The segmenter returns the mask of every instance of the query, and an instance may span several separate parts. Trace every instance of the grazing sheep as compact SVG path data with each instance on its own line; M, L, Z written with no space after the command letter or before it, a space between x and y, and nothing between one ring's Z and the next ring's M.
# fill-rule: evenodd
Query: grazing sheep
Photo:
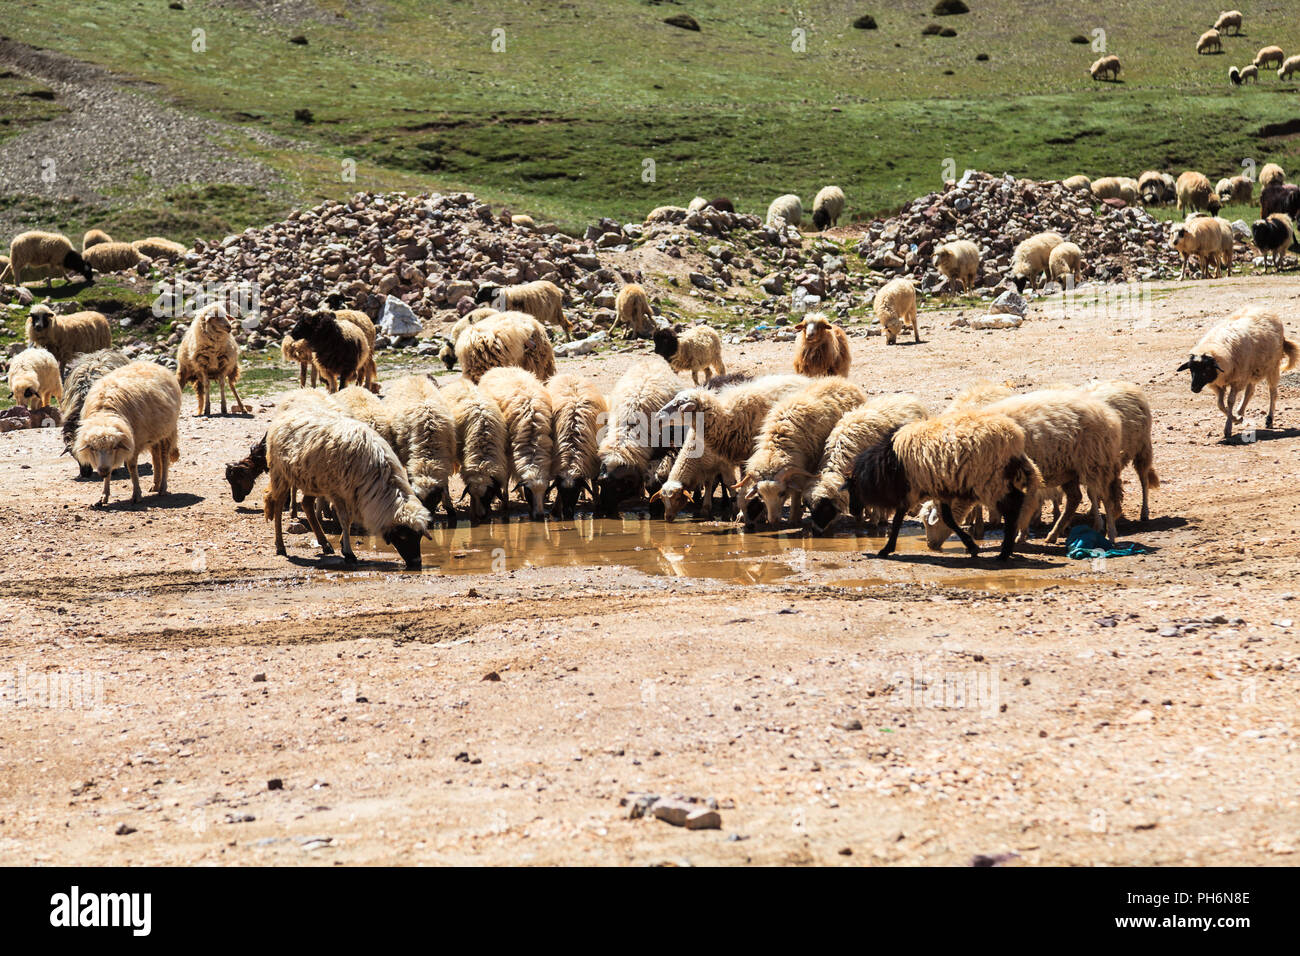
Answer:
M1225 33L1231 28L1234 34L1240 34L1243 21L1243 14L1237 10L1233 10L1220 13L1214 25L1215 30Z
M496 309L490 306L484 306L469 311L455 322L449 335L442 338L442 345L439 351L439 357L448 371L453 370L458 362L454 347L465 329L489 316L499 314Z
M1215 214L1219 207L1219 202L1208 178L1199 172L1189 170L1183 172L1176 181L1176 197L1178 210L1186 214L1194 211L1207 210Z
M91 247L103 243L109 243L114 241L111 236L104 231L99 229L92 229L85 232L83 236L82 247L82 252Z
M802 321L793 327L797 332L793 364L795 373L811 377L826 376L847 376L851 363L850 347L845 331L838 325L833 324L824 313L809 313Z
M775 526L780 523L783 505L790 500L790 521L797 525L802 517L804 492L815 477L813 471L820 463L828 436L844 414L866 402L866 392L839 376L816 380L804 389L774 404L764 419L753 453L746 463L741 479L734 489L738 492L751 486L744 508L747 520L756 522L765 512L768 524Z
M251 493L257 478L268 470L266 446L266 433L251 447L248 455L239 461L226 463L225 476L231 487L232 497L235 503L241 503ZM314 409L329 414L339 414L340 410L327 396L313 389L293 390L280 398L276 416L283 415L295 409ZM296 495L291 493L291 517L296 517L297 510Z
M1300 218L1300 186L1275 180L1262 189L1260 202L1261 218L1266 218L1275 213L1284 213L1295 219Z
M861 505L893 511L889 539L877 556L884 557L894 552L903 518L927 499L938 501L942 520L955 529L972 558L978 557L979 550L973 539L960 528L951 511L953 502L975 501L1004 516L1007 528L998 558L1004 561L1011 558L1026 499L1034 502L1042 490L1042 476L1026 452L1025 431L1008 417L977 410L954 412L904 425L856 456L849 479Z
M1285 60L1277 72L1279 79L1284 80L1288 79L1295 71L1300 70L1300 55L1293 55Z
M1282 66L1284 59L1284 54L1282 48L1272 45L1260 49L1253 61L1253 65L1259 68L1267 68L1272 65Z
M735 207L733 201L726 197L717 197L709 201L708 206L716 210L729 213L735 213Z
M54 355L61 367L65 367L78 354L88 353L111 347L111 330L106 316L97 311L85 311L64 315L55 315L45 304L38 304L30 310L26 326L26 339L31 344L45 348Z
M1230 273L1233 250L1233 240L1231 228L1226 221L1216 217L1197 216L1184 222L1175 224L1170 231L1169 245L1180 253L1182 261L1179 278L1185 278L1188 262L1194 256L1200 259L1202 266L1202 277L1207 279L1213 266L1217 276L1223 276L1225 264Z
M699 384L698 373L704 371L706 376L727 374L722 359L722 345L720 335L708 325L699 325L680 333L672 327L657 329L653 336L655 353L666 359L674 372L691 371L693 383Z
M1112 177L1101 177L1092 182L1091 188L1094 198L1100 201L1110 199L1119 199L1131 206L1137 205L1140 200L1140 188L1137 181L1127 177Z
M1120 59L1114 55L1107 55L1095 61L1090 68L1090 74L1093 80L1109 79L1117 82L1121 69Z
M1143 523L1149 520L1149 490L1160 488L1159 478L1153 466L1152 415L1149 402L1143 390L1135 384L1118 380L1092 381L1080 389L1102 401L1118 415L1121 426L1121 468L1131 463L1138 477L1142 492L1140 519ZM1096 503L1094 499L1094 520Z
M10 359L7 381L15 403L32 410L48 406L56 399L62 400L63 391L58 362L50 352L40 347L28 347Z
M499 500L503 516L508 510L508 484L509 470L507 426L498 404L475 384L462 376L445 383L440 390L451 408L456 430L456 460L466 496L470 497L470 522L473 527L489 516L493 499Z
M643 287L637 284L628 284L619 291L615 304L617 316L610 331L622 324L628 334L638 337L645 337L654 327L654 319L648 297Z
M186 254L187 248L180 243L157 236L133 241L131 244L140 255L152 259L163 259L167 261L174 261Z
M712 517L714 490L721 488L727 518L732 517L731 500L727 490L730 483L735 481L734 471L720 458L706 447L697 454L687 454L684 449L671 457L671 465L663 481L651 496L651 502L663 501L663 517L666 522L672 522L686 504L688 497L698 495L696 517L708 519ZM659 469L670 460L666 455Z
M132 481L132 504L142 499L137 467L138 457L148 451L152 453L153 479L152 494L166 495L170 464L179 460L178 430L181 390L174 373L152 362L136 361L110 371L92 385L85 399L73 446L73 455L78 462L97 471L104 481L101 505L109 501L111 473L125 463Z
M236 413L246 412L235 385L240 378L239 347L231 333L232 325L221 303L211 303L197 313L181 342L177 354L177 375L182 392L189 383L194 382L198 407L197 414L210 415L210 380L216 379L219 385L222 415L228 415L225 389L227 382L234 394Z
M1280 371L1293 369L1300 361L1300 345L1285 337L1283 324L1276 314L1261 306L1246 306L1211 328L1194 347L1188 360L1178 367L1178 371L1191 370L1191 391L1198 394L1208 385L1215 391L1219 408L1226 416L1224 439L1230 439L1233 423L1241 423L1258 381L1267 379L1270 391L1270 402L1265 427L1273 427ZM1234 411L1233 407L1239 392L1243 394L1240 404ZM1285 369L1279 368L1285 360Z
M768 209L765 221L766 225L772 225L776 219L780 218L789 226L799 226L802 221L802 204L798 196L794 194L785 194L773 200Z
M816 195L813 208L813 218L814 226L819 230L824 230L830 226L835 226L846 205L846 198L842 190L837 186L825 186Z
M509 287L487 286L480 290L476 297L478 304L489 303L500 312L524 312L534 317L544 325L548 324L562 327L568 338L572 339L573 326L563 313L563 292L556 284L545 280L539 280Z
M933 258L933 262L939 272L954 283L960 283L962 292L969 294L973 292L981 261L979 246L971 240L957 240L937 246Z
M624 501L642 495L655 463L671 448L682 445L678 431L686 432L685 428L665 427L656 414L668 404L678 392L680 381L662 357L645 357L634 362L616 383L607 403L609 409L598 450L600 465L596 482L596 514L601 517L617 515L619 505Z
M1176 197L1176 187L1174 179L1166 173L1150 170L1146 170L1138 177L1137 186L1140 197L1143 203L1147 205L1156 205L1174 201Z
M1266 273L1271 261L1276 271L1281 271L1284 258L1294 239L1294 225L1292 219L1284 213L1274 213L1266 219L1256 220L1252 226L1252 240L1264 259L1264 269Z
M144 257L129 242L107 242L95 245L83 252L83 257L90 268L101 273L121 272L135 267Z
M1073 285L1077 286L1082 280L1082 269L1084 264L1080 247L1075 243L1066 241L1059 244L1050 252L1048 269L1049 275L1052 280L1064 282L1064 276L1072 276Z
M463 373L476 384L488 370L498 367L519 367L529 371L542 381L549 379L555 372L554 353L544 327L534 316L521 312L501 312L488 316L465 329L455 343L455 351Z
M1213 51L1222 52L1222 42L1220 33L1215 29L1211 28L1200 36L1196 44L1196 51L1197 55L1206 54Z
M1259 68L1252 63L1241 68L1239 72L1239 78L1241 83L1252 81L1257 85L1259 81Z
M416 374L387 383L382 406L391 430L393 447L406 470L409 482L420 502L433 513L440 501L446 511L449 528L456 525L456 515L448 483L456 463L456 430L452 410L429 375Z
M584 491L594 498L594 483L599 470L599 432L608 414L608 407L604 396L595 385L571 373L553 376L546 385L551 401L553 420L553 481L556 492L554 511L562 520L573 520L580 494Z
M281 350L282 357L287 362L299 364L299 387L304 389L307 385L307 379L310 371L311 387L315 388L318 383L318 374L313 361L313 353L309 344L305 341L295 339L287 332L282 339Z
M970 410L983 407L1013 395L1014 391L1005 385L985 379L980 379L973 383L957 395L945 409L945 413L962 410Z
M1083 191L1091 192L1092 181L1088 176L1081 174L1069 177L1062 181L1062 185L1069 190L1078 192Z
M482 391L498 404L506 424L510 468L509 477L523 493L533 520L542 520L545 515L545 501L551 483L554 452L552 433L553 413L549 393L535 375L525 369L513 367L497 367L486 372L478 384Z
M906 324L911 326L916 343L920 343L915 286L910 278L896 278L885 284L875 295L873 302L873 312L885 335L887 345L896 344L900 332Z
M9 261L0 273L0 282L7 275L11 275L16 286L22 284L24 272L35 269L47 269L52 270L47 276L47 286L52 286L53 275L71 272L80 273L87 284L93 282L93 270L83 256L74 250L69 239L61 234L35 231L28 231L17 236L11 241Z
M104 349L78 356L72 363L62 384L63 395L60 401L60 409L62 420L62 434L65 451L71 454L76 432L85 398L93 384L110 371L128 364L129 360L125 354L116 350ZM81 478L89 478L93 473L93 469L86 465L80 465Z
M1050 268L1050 257L1053 250L1065 240L1056 232L1049 231L1034 235L1020 242L1014 249L1011 264L1011 277L1018 290L1023 291L1026 285L1037 290L1040 277L1048 273Z
M853 462L861 452L874 445L903 425L927 418L929 414L914 395L897 394L877 397L846 413L833 428L826 441L816 478L806 495L809 504L811 524L820 533L825 533L840 513L850 513L860 526L863 510L850 481Z
M414 494L396 453L376 432L364 424L331 411L302 407L283 411L274 419L266 435L266 457L271 479L264 501L264 515L274 521L276 554L287 555L281 525L283 508L295 489L304 495L304 511L324 554L334 552L323 532L314 502L318 498L329 500L342 530L341 549L344 561L351 565L358 561L351 545L351 528L354 520L395 548L409 571L422 568L421 539L428 536L429 513Z
M1275 183L1281 184L1285 182L1285 173L1282 167L1275 163L1267 163L1261 169L1258 177L1261 189L1262 190Z
M1236 176L1222 179L1216 184L1215 191L1222 205L1232 204L1247 204L1253 201L1253 182L1245 176Z
M305 341L312 350L314 364L329 392L334 392L352 382L363 381L371 360L371 349L364 331L352 322L338 319L332 310L320 309L302 316L288 332L294 340Z

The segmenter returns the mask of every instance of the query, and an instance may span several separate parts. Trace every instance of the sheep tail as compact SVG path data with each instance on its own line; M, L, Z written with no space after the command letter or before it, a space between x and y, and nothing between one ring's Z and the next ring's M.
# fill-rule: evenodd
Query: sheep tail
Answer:
M1300 344L1292 340L1284 339L1283 346L1284 354L1287 360L1287 364L1282 371L1288 371L1296 367L1300 362Z

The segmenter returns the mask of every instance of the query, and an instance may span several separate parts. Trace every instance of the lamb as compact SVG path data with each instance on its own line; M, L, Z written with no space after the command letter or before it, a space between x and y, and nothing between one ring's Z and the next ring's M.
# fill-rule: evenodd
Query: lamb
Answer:
M1119 199L1130 205L1138 205L1140 198L1140 187L1138 182L1127 177L1104 177L1093 181L1091 187L1094 198L1100 201L1108 199Z
M316 497L330 501L342 530L341 549L345 563L354 564L358 561L351 545L351 527L354 520L392 546L403 560L408 571L422 568L421 539L429 536L429 513L416 497L396 453L378 434L362 423L319 408L284 409L273 422L266 435L266 457L271 479L264 502L264 515L274 521L276 554L287 555L281 525L283 508L294 489L303 492L306 516L325 555L333 551L323 532L315 507Z
M615 304L617 317L610 329L611 333L621 323L629 334L637 337L645 337L654 327L654 319L648 297L643 287L637 284L628 284L619 291Z
M1176 187L1173 178L1167 174L1152 170L1146 170L1138 177L1137 184L1138 191L1142 201L1147 205L1155 205L1173 201L1176 197Z
M10 360L8 371L8 384L15 404L33 410L49 406L56 399L61 401L63 393L58 362L50 352L40 347L30 347L20 352Z
M1118 415L1121 427L1121 468L1131 463L1137 475L1142 492L1140 519L1143 523L1149 520L1149 490L1160 488L1159 478L1153 466L1152 415L1149 402L1143 390L1135 384L1117 380L1089 382L1080 390L1102 401Z
M460 336L468 327L489 316L499 314L496 309L490 306L486 306L473 309L465 314L454 323L449 335L442 338L443 343L439 352L439 357L448 371L454 370L457 362L455 346Z
M73 446L73 455L80 464L93 468L104 480L101 506L109 501L111 473L125 463L132 481L132 504L142 501L137 465L140 454L151 451L154 481L150 493L166 495L170 464L179 460L178 431L181 390L174 373L152 362L136 361L108 372L91 387L85 399Z
M960 283L962 293L969 294L973 292L981 260L979 247L972 240L956 240L936 247L933 259L934 264L940 273L954 283Z
M776 219L782 219L789 226L799 226L802 221L802 205L798 196L794 194L785 194L773 200L768 209L765 222L768 226L773 225Z
M91 269L102 273L121 272L133 268L145 258L129 242L107 242L94 245L83 253L83 257Z
M62 434L65 452L71 454L76 432L85 398L93 384L110 371L128 364L129 360L122 352L105 349L78 356L72 363L62 384L63 395L60 401L60 409L62 420ZM81 478L89 478L93 473L93 469L86 465L80 465Z
M1058 233L1049 231L1034 235L1020 242L1014 249L1011 264L1011 277L1019 290L1023 291L1026 284L1036 289L1041 276L1048 273L1050 268L1050 257L1053 250L1065 240Z
M545 329L539 321L530 314L519 312L501 312L486 317L465 329L455 343L455 351L463 373L476 384L488 370L498 367L520 367L531 372L541 381L548 379L555 373L554 353Z
M1170 246L1179 252L1182 262L1179 278L1184 278L1190 258L1194 256L1200 259L1202 266L1202 276L1208 278L1212 265L1218 275L1222 276L1225 260L1230 272L1233 240L1230 227L1225 221L1215 217L1198 216L1176 225L1170 231Z
M45 304L38 304L30 310L26 326L26 339L31 344L45 348L54 355L61 368L66 367L75 355L92 352L111 347L111 330L106 316L96 311L85 311L56 316Z
M169 261L174 261L186 254L187 248L180 243L161 237L155 236L133 241L131 244L140 255L152 259L163 259Z
M1075 287L1082 281L1082 271L1084 263L1082 257L1082 251L1076 243L1066 241L1059 244L1050 252L1048 270L1052 280L1064 282L1066 276L1070 276Z
M675 372L691 371L693 383L699 384L698 374L703 371L707 376L727 374L722 359L722 346L721 339L717 332L707 325L699 325L682 332L671 327L658 329L653 333L654 352L663 357Z
M1179 366L1178 371L1191 370L1191 391L1198 394L1208 385L1215 391L1219 408L1225 415L1224 440L1230 439L1233 423L1241 423L1258 381L1267 379L1270 391L1270 403L1265 425L1269 428L1273 427L1281 362L1286 361L1285 370L1290 370L1300 362L1300 345L1285 336L1282 322L1275 313L1261 306L1246 306L1211 328L1193 348L1188 361ZM1240 404L1234 411L1233 407L1239 392L1243 394Z
M1221 36L1218 30L1211 28L1200 36L1196 44L1196 51L1197 55L1206 54L1213 51L1222 52L1222 43Z
M1212 213L1217 212L1220 204L1207 177L1198 172L1189 170L1183 172L1176 181L1177 209L1185 214L1195 211L1208 209Z
M1295 219L1300 217L1300 186L1275 180L1262 189L1260 203L1261 211L1260 218L1266 218L1275 213L1284 213Z
M47 278L47 287L52 285L54 275L71 272L80 273L87 284L93 283L93 270L83 256L74 250L69 239L62 234L30 231L17 236L11 241L9 261L0 273L0 282L7 275L11 275L16 286L22 284L24 272L33 269L52 269Z
M1245 176L1237 176L1222 179L1216 184L1215 192L1219 199L1221 204L1226 205L1230 203L1237 204L1249 204L1253 198L1253 182Z
M1121 69L1120 59L1114 55L1108 55L1100 58L1093 63L1090 68L1090 74L1093 80L1109 79L1117 82Z
M802 517L803 493L814 478L813 470L820 463L828 436L844 414L866 402L866 392L839 376L816 380L802 390L774 404L764 420L753 453L745 464L743 475L734 490L738 491L753 486L745 506L747 520L756 521L765 511L768 523L773 526L779 524L785 500L790 499L790 520L797 525Z
M894 511L888 539L877 555L882 558L894 552L903 518L926 499L938 500L943 521L955 529L973 560L980 552L973 539L959 527L950 507L954 501L975 501L1004 515L1008 529L1019 528L1025 499L1036 500L1042 489L1042 476L1027 453L1024 429L1005 416L979 410L954 412L904 425L861 453L854 461L850 481L860 504ZM1012 557L1016 534L1005 534L998 558L1004 562Z
M584 490L594 498L594 484L599 468L599 431L608 415L608 406L602 393L591 383L571 374L556 375L547 383L552 409L553 462L552 472L556 495L554 510L562 520L574 520L578 498Z
M873 312L884 332L887 346L896 344L899 333L907 325L911 326L916 343L920 343L915 286L910 278L896 278L885 284L875 295L873 302Z
M1274 213L1266 219L1256 220L1252 226L1252 240L1264 259L1264 269L1266 273L1271 260L1275 271L1281 271L1284 258L1294 239L1294 225L1292 219L1284 213Z
M329 392L334 392L352 382L362 381L371 362L371 349L364 331L352 322L338 319L332 310L322 309L303 315L288 332L294 340L306 341L312 351L314 364Z
M727 488L735 479L734 470L705 446L696 454L687 453L685 449L663 459L656 477L662 475L663 479L650 498L651 503L662 501L665 522L672 522L686 504L689 497L697 496L695 516L707 519L712 517L715 490L721 488L726 518L732 517L731 500ZM656 484L652 479L648 487ZM664 465L669 466L664 474Z
M1215 30L1226 33L1231 27L1234 34L1240 34L1243 21L1243 16L1241 12L1237 10L1221 12L1214 25Z
M815 227L819 230L824 230L829 226L837 225L838 219L845 209L846 199L843 191L837 186L825 186L815 196L813 210L813 220Z
M282 339L281 352L284 361L292 363L296 362L299 366L299 388L306 388L308 374L310 370L311 387L315 388L318 383L318 374L313 361L314 356L310 346L306 341L294 339L291 334L286 333Z
M1248 64L1240 69L1239 76L1241 84L1252 80L1257 85L1259 81L1259 68L1253 64Z
M817 312L810 314L793 327L797 332L793 365L795 373L811 377L826 376L847 376L851 363L850 347L845 331L838 325L833 324L824 313Z
M1069 190L1077 192L1082 191L1091 192L1091 187L1092 181L1088 176L1081 174L1069 177L1062 181L1062 185Z
M1262 190L1275 183L1281 184L1285 182L1285 173L1282 167L1275 163L1267 163L1261 169L1258 178Z
M440 501L446 510L448 527L454 527L457 519L449 488L450 477L456 467L456 429L451 409L430 376L412 375L388 383L382 405L391 429L392 445L407 472L409 483L420 502L432 512Z
M556 284L545 280L539 280L509 287L487 286L479 290L475 301L479 303L490 303L500 312L514 311L528 313L544 325L548 324L562 327L568 338L572 339L573 326L563 313L563 292Z
M607 402L609 409L598 449L600 465L596 481L596 516L616 516L619 504L643 493L654 464L669 449L683 444L678 432L687 430L667 425L656 416L677 394L680 382L667 362L658 356L643 358L633 362L616 384Z
M231 332L232 326L223 306L220 302L207 305L197 312L177 351L177 375L182 391L189 383L194 382L198 407L197 414L210 415L210 380L216 379L220 387L221 415L228 415L225 388L227 382L234 394L236 414L246 412L235 386L240 377L239 348Z
M1295 71L1300 70L1300 55L1293 55L1285 60L1277 72L1279 79L1284 80L1288 79Z
M114 241L111 236L104 231L99 229L90 229L84 233L82 244L82 252L91 247L103 243L108 243Z
M466 496L470 497L470 524L477 525L489 515L493 499L499 499L503 516L508 508L508 492L509 462L507 454L507 427L499 406L475 384L462 376L444 384L441 391L452 411L456 432L456 459Z
M506 424L510 467L509 476L522 491L533 520L544 519L545 500L551 483L554 452L552 433L553 412L549 393L535 375L524 369L512 367L498 367L486 372L478 384L482 391L498 404Z
M903 425L927 418L929 414L914 395L898 394L869 399L864 405L847 412L834 427L826 441L817 476L807 493L811 522L816 532L825 534L840 513L851 513L857 523L861 523L863 510L850 481L853 462L861 452L874 445Z
M1272 45L1260 49L1253 61L1253 65L1259 68L1266 68L1275 64L1280 67L1283 64L1284 56L1283 50L1278 46Z

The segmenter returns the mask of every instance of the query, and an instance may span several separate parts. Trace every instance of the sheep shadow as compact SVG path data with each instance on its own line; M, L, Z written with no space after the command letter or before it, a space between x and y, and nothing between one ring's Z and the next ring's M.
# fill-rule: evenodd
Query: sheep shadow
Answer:
M1217 444L1223 446L1242 446L1276 440L1300 437L1300 428L1291 427L1283 429L1275 428L1256 428L1254 441L1249 442L1245 441L1240 433L1235 434L1229 438L1220 440Z
M1151 518L1144 522L1137 519L1125 518L1117 521L1117 530L1124 534L1134 534L1141 535L1156 532L1174 530L1186 527L1191 523L1185 517L1174 515Z
M103 479L100 475L92 470L90 474L84 475L79 471L73 480L78 482L102 484ZM129 482L130 478L129 472L124 465L113 471L110 476L113 481L123 480ZM140 477L151 477L153 474L152 463L141 463L138 467L137 472Z
M113 500L104 506L95 502L95 509L101 511L141 511L155 509L172 510L191 507L205 501L204 497L188 493L173 493L159 494L146 492L140 502L132 502L129 497Z
M865 556L898 563L922 564L950 570L977 569L995 570L1058 569L1067 566L1068 562L1052 561L1033 556L1020 548L1006 561L999 560L994 549L982 549L977 557L972 558L963 551L941 552L897 552L880 559L875 551L864 552Z
M350 564L344 561L341 555L337 552L327 555L318 553L313 557L294 555L286 556L289 563L297 567L311 570L350 571L354 572L378 570L383 571L407 571L402 561L372 560L359 557L357 562Z
M76 281L64 280L62 285L46 287L44 285L30 286L24 285L34 296L36 301L46 298L51 300L60 301L73 298L94 284L81 279Z

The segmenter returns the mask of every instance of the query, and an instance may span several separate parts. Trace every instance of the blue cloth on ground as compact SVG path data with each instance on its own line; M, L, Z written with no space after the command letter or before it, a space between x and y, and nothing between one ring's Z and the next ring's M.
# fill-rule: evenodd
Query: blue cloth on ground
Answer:
M1120 557L1150 553L1148 549L1133 543L1124 544L1112 543L1103 533L1088 525L1075 525L1069 529L1066 542L1068 558L1079 560L1086 560L1103 557Z

